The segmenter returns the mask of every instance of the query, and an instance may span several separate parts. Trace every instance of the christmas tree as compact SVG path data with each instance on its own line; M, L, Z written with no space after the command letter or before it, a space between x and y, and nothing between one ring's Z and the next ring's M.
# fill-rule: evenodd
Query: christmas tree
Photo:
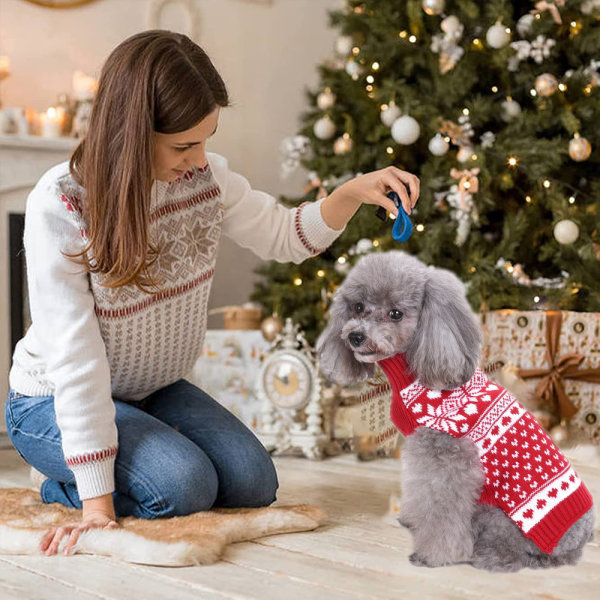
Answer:
M301 198L282 200L292 206L325 194L353 176L393 165L420 176L422 194L412 217L416 229L408 243L399 244L391 238L392 222L375 219L374 206L363 206L334 245L321 255L300 265L269 263L258 271L264 276L252 295L270 312L275 311L300 323L312 343L323 328L330 297L356 259L365 253L401 248L429 264L454 271L465 283L474 310L505 308L600 311L600 59L600 0L554 0L535 2L520 0L349 0L344 10L331 13L331 25L339 29L335 57L320 67L320 88L307 93L309 104L297 136L284 140L284 166L292 170L299 162L309 170L309 182Z

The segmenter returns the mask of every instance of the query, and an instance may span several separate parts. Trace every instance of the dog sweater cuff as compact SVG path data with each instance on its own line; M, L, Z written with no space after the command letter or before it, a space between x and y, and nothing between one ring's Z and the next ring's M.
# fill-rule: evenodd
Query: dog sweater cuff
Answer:
M73 459L67 461L68 464L75 477L78 493L80 500L97 497L111 493L115 490L114 468L116 456L116 448L102 453L92 453L93 458L90 460L79 460L81 461L73 464Z
M399 392L413 383L416 378L409 368L404 355L402 354L398 354L396 355L382 360L378 363L388 379L393 390Z

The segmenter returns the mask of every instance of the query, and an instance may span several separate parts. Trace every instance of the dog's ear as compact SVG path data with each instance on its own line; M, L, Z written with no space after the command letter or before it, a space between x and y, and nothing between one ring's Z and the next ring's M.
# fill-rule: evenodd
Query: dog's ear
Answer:
M453 389L462 385L470 379L478 365L481 342L481 334L479 324L466 299L463 284L454 274L446 270L429 268L428 273L429 277L425 285L423 302L417 327L406 352L409 365L424 386L433 389Z
M374 375L374 364L362 363L356 360L351 350L347 348L341 336L343 327L347 320L343 303L334 299L330 312L330 319L328 325L317 340L316 349L319 359L320 369L327 378L342 385L350 385L359 381L368 379Z

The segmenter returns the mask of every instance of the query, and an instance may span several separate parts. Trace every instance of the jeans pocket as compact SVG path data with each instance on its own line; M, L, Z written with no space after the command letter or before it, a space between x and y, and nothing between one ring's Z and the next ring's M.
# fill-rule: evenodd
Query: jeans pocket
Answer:
M53 402L53 396L29 396L10 390L6 406L6 418L7 426L11 429L19 428L19 426L29 413L41 404L49 402Z

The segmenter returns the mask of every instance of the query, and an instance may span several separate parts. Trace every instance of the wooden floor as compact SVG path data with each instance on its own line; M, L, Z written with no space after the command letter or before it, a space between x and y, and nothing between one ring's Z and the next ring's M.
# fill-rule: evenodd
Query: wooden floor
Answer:
M276 459L280 480L279 503L313 503L324 507L330 515L328 524L315 532L282 535L234 545L227 551L222 562L212 566L181 568L156 568L131 565L103 558L82 556L64 557L18 557L0 556L0 596L1 600L66 599L180 599L345 600L370 598L433 599L549 599L582 600L600 597L600 546L598 541L588 544L580 566L540 571L527 570L514 574L490 574L465 566L431 569L415 567L408 562L411 546L408 531L391 524L387 511L390 494L397 489L398 461L390 459L358 463L354 456L346 455L320 462L288 457ZM0 487L29 486L28 468L13 450L0 450ZM596 499L600 499L600 454L592 451L571 456L573 463Z

